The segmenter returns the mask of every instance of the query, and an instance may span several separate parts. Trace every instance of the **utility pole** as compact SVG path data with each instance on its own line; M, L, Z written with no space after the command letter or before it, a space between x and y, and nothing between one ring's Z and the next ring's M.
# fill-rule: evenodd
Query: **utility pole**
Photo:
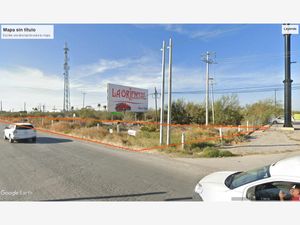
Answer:
M156 87L155 88L154 96L155 98L155 121L158 122L158 118L157 107L157 99L158 93Z
M205 55L204 57L203 55L202 61L206 63L206 96L205 100L206 106L206 127L209 123L209 78L210 80L209 75L209 65L215 62L210 58L213 55L215 55L215 53L211 53L207 51Z
M165 45L165 41L163 41L162 47L161 52L162 50L162 75L161 92L161 103L160 120L160 145L164 144L163 143L163 132L164 114L164 101L165 83L165 50L166 46Z
M211 88L211 94L212 102L211 106L212 110L212 123L215 124L215 120L214 105L214 95L213 88L214 82L214 78L210 78Z
M277 89L274 89L274 100L275 110L277 106Z
M171 122L171 114L172 100L171 96L172 92L172 46L172 40L170 37L169 42L169 47L168 45L169 53L169 68L168 85L168 104L167 121L167 145L170 145L171 143L171 126L170 128Z
M3 111L2 106L2 99L0 102L0 112L2 112Z
M82 92L83 98L83 107L82 108L86 107L85 106L85 97L86 93L84 92Z
M26 112L26 102L24 102L24 112Z
M283 127L294 127L292 126L291 117L291 83L293 82L291 79L291 34L287 32L288 33L284 33L284 39L285 55L284 53L285 59L285 80L283 81L284 85L284 123Z

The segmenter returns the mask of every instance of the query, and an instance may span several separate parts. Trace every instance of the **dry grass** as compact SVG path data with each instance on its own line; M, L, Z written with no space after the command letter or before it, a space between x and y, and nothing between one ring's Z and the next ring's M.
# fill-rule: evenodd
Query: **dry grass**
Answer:
M106 143L113 144L119 146L135 148L135 149L148 148L159 146L159 130L153 126L140 129L136 127L138 129L137 136L129 136L126 129L123 128L120 133L116 133L116 126L95 126L95 124L90 124L68 121L54 121L54 122L47 120L36 119L35 121L32 121L36 127L41 127L55 131L76 136L82 138L97 140ZM184 129L181 127L171 127L171 138L172 144L176 144L177 146L160 149L161 152L176 156L193 157L218 157L233 156L232 152L226 152L218 150L220 142L218 138L219 132L217 129L210 129L190 127ZM186 144L183 150L181 146L181 140L182 132L184 132L186 137L186 142L191 144ZM226 142L243 141L244 137L235 137ZM210 138L215 136L215 140L205 141L206 138ZM114 132L112 134L109 132L109 128L113 128ZM166 138L166 127L164 130L164 138ZM226 135L234 135L233 131L230 133L226 133ZM235 140L239 138L242 140Z

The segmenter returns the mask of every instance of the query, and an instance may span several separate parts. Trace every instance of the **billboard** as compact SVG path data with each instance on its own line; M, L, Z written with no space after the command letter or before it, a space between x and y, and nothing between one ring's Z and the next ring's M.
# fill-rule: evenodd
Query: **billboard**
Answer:
M132 87L113 84L108 83L107 90L107 108L109 112L121 112L125 111L136 112L144 112L148 110L148 91L147 89L143 89Z

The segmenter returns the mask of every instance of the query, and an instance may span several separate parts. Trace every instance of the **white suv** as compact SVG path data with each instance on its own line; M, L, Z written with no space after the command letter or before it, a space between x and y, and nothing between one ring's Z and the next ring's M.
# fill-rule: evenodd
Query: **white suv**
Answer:
M270 123L273 124L284 124L284 116L278 116L280 117L272 118L270 121ZM294 117L291 117L291 122L295 122L295 121Z
M10 143L12 143L17 140L31 140L32 142L36 142L36 131L31 123L14 123L4 129L4 139L6 140L8 139Z

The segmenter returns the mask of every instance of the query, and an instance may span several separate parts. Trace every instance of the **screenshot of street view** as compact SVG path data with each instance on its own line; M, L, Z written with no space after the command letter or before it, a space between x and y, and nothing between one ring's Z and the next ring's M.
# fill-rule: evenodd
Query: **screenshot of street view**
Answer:
M1 24L0 55L0 127L1 131L0 150L0 201L166 201L243 202L255 201L284 202L300 201L300 51L299 24L132 24L15 24Z

